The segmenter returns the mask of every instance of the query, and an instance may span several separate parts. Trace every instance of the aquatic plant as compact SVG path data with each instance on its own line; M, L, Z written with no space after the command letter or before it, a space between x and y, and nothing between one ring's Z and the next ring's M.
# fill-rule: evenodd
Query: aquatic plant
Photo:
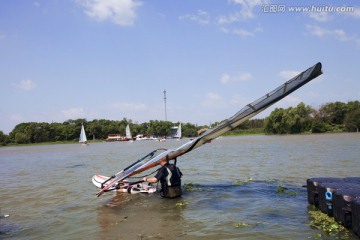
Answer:
M252 225L244 222L239 222L233 225L237 228L242 227L248 227Z
M265 182L276 182L276 180L272 178L268 178L270 179L265 179Z
M251 181L252 181L252 178L250 177L245 180L238 180L232 183L235 185L242 185Z
M319 210L309 210L308 213L312 219L310 222L310 226L314 228L319 229L323 231L329 235L337 238L338 239L348 239L349 235L349 231L343 226L336 221L333 217L329 217L328 215L323 213ZM319 233L314 235L315 239L321 238L322 234Z
M197 187L199 185L192 183L187 183L189 184L184 184L183 187L184 190L187 191L201 191L201 188Z
M175 204L177 205L174 206L178 207L182 207L187 205L189 203L186 201L182 201Z
M279 182L277 188L276 193L281 194L285 194L285 191L288 189L285 187L280 183Z
M288 188L284 187L281 183L278 183L278 185L276 191L277 194L282 194L290 196L297 196L298 194L298 192L294 191L290 190L292 191L288 191Z

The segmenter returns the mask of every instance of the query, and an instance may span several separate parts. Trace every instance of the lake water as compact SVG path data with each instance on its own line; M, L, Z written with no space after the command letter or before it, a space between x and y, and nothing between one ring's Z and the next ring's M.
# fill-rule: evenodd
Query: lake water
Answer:
M183 173L183 184L193 184L194 188L186 190L181 198L171 200L163 199L157 194L117 194L113 192L106 193L100 197L94 196L97 191L90 178L95 174L111 175L119 171L156 148L177 148L188 140L168 140L164 142L147 141L133 142L95 143L85 146L77 144L13 147L0 148L0 206L2 214L11 214L8 218L0 220L0 239L315 239L315 235L319 233L326 236L322 231L309 227L310 216L305 185L308 177L348 177L359 176L360 150L360 134L349 134L298 135L276 136L244 136L219 138L183 156L178 158L178 165ZM288 188L284 194L277 193L279 186ZM350 239L359 239L350 232Z

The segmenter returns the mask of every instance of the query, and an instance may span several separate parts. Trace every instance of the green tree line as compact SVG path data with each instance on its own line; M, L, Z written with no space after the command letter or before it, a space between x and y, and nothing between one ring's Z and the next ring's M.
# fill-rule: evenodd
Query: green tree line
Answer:
M272 134L292 134L308 132L314 133L335 132L358 132L360 127L360 101L352 101L347 103L337 102L324 104L319 109L315 109L302 103L299 104L295 107L290 107L286 109L281 108L277 108L265 119L264 126L264 132Z
M106 139L109 134L120 134L125 136L125 131L126 125L130 124L131 131L133 136L140 134L147 136L169 136L170 134L171 127L180 125L169 121L164 121L152 120L148 122L139 124L135 124L130 120L125 118L120 121L113 120L97 119L90 121L84 119L68 120L62 123L48 123L44 122L40 123L35 122L21 123L15 126L8 136L1 131L0 132L0 145L6 145L11 143L16 144L51 142L78 141L81 129L81 125L84 124L86 135L89 140L93 139L102 140ZM188 123L182 125L182 137L189 137L196 136L198 131L201 127Z
M290 107L286 109L280 108L273 110L269 116L264 119L253 119L245 122L227 134L229 135L247 133L284 134L294 134L308 132L313 133L336 132L354 132L359 131L360 125L360 101L352 101L347 103L337 102L331 103L327 103L316 109L302 103L299 104L295 107ZM175 123L168 121L151 120L151 121L139 124L134 123L130 120L125 118L120 121L113 120L97 119L90 121L84 119L68 120L62 123L40 123L34 122L20 123L7 135L0 131L0 145L51 142L78 141L82 123L85 127L88 140L94 139L103 140L107 138L108 134L118 133L125 136L125 129L127 124L130 124L131 131L134 136L141 134L149 136L169 136L171 127L178 126L179 122ZM200 129L208 128L208 126L198 126L190 123L182 124L182 137L196 137ZM220 124L216 122L214 125Z

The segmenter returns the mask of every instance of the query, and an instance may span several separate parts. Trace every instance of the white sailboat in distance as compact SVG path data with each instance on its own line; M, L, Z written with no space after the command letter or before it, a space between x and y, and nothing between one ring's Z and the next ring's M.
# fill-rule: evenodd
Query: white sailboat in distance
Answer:
M129 123L126 127L126 138L131 142L133 142L132 134L131 133Z
M81 130L80 134L79 143L82 143L82 145L88 145L86 134L84 129L84 125L82 124Z
M182 136L181 123L180 123L177 130L176 134L175 134L174 138L178 138L176 139L179 140L183 137Z

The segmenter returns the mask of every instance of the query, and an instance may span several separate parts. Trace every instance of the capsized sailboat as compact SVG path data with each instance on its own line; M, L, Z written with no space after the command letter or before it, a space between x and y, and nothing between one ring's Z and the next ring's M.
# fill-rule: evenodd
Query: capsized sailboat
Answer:
M105 192L115 188L127 178L134 175L142 172L159 164L162 159L172 160L209 142L219 136L235 128L247 120L253 117L275 103L282 99L313 79L322 74L322 64L319 62L283 84L267 94L242 108L241 110L234 115L215 127L207 130L200 136L182 145L176 149L167 150L155 155L159 150L155 150L109 178L102 183L99 191L96 195L99 197Z
M82 123L81 129L79 141L79 143L82 143L82 145L88 145L87 139L84 127L84 126Z

